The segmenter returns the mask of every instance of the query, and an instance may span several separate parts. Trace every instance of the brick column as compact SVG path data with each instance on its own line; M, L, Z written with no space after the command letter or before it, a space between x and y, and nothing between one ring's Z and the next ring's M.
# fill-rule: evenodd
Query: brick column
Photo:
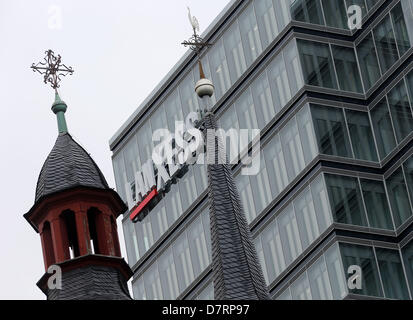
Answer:
M69 245L67 231L62 220L59 216L50 222L53 243L54 255L57 263L70 259Z
M79 255L82 256L91 253L90 241L89 226L88 228L87 214L85 210L80 209L75 212L75 218L76 224L77 234L79 249Z

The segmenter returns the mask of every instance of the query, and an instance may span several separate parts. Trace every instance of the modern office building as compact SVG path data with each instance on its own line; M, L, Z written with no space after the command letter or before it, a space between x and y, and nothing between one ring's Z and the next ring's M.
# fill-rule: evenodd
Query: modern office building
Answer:
M225 130L232 128L260 129L261 165L258 175L240 175L242 163L233 165L233 172L271 296L275 299L412 299L413 295L413 29L413 0L247 0L231 1L202 36L214 45L201 54L205 75L214 82L213 110ZM123 223L128 260L134 274L132 283L134 299L213 299L206 165L193 165L153 206L145 218L134 223L130 218L130 211L124 212ZM200 102L194 91L194 86L199 77L196 55L189 50L145 101L110 140L117 190L125 202L135 195L135 174L150 157L153 148L152 133L159 128L174 130L175 121L198 109ZM354 3L362 8L362 29L349 30L346 9ZM347 282L349 265L359 265L362 271L362 289L349 289Z

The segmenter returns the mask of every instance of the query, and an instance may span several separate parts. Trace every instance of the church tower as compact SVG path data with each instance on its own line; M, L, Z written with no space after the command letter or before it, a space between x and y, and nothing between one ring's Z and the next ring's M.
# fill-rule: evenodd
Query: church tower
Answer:
M37 284L49 300L79 299L83 300L100 299L104 300L113 299L118 300L131 299L126 282L133 274L129 266L121 256L116 220L119 215L126 210L126 206L117 193L109 187L101 171L91 157L72 137L68 132L65 117L67 106L60 98L56 90L55 101L52 106L52 111L56 114L59 134L55 143L41 170L37 183L34 206L23 216L40 235L45 269L45 273ZM61 288L50 288L49 278L53 275L47 271L51 265L61 271ZM55 64L49 70L58 69Z

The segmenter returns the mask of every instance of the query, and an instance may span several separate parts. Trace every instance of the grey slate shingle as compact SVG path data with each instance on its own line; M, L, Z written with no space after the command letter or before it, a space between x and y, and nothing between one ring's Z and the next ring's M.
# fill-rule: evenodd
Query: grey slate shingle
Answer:
M39 201L43 197L61 191L75 187L80 186L90 187L104 189L110 189L102 173L96 164L87 152L73 139L69 133L65 133L59 135L52 150L46 160L43 166L39 176L36 189L35 202Z

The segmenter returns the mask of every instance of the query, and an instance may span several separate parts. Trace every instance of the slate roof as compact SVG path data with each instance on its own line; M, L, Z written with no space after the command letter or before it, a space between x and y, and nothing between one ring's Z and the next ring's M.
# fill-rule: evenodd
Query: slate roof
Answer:
M215 138L215 164L208 165L210 218L211 224L212 268L215 300L266 300L270 299L267 287L251 235L232 174L231 168L226 160L218 162L218 158L222 153L223 145L221 139ZM206 133L208 129L217 129L215 117L211 112L204 116Z
M46 160L41 170L38 180L36 189L35 202L37 202L43 197L54 193L60 191L80 186L97 188L102 189L110 189L102 173L96 164L87 152L73 139L69 133L64 133L59 135L52 150Z
M86 266L88 267L78 268L62 273L62 288L53 290L47 289L47 299L50 300L131 300L128 289L126 280L119 271L114 268L102 266Z

